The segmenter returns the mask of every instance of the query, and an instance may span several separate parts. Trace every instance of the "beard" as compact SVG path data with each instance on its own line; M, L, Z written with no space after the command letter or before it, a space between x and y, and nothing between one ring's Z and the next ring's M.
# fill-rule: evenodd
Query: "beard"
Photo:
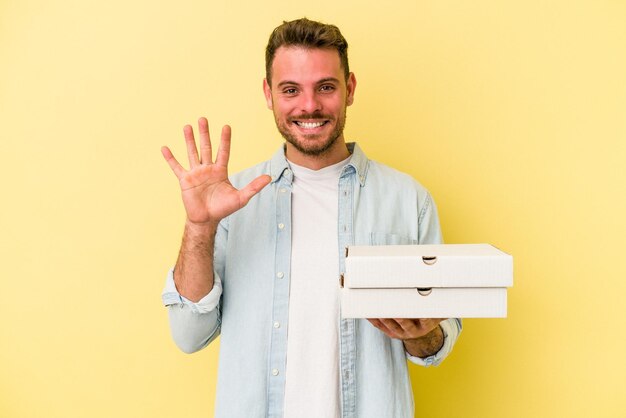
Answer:
M311 120L327 120L330 124L336 119L330 115L324 115L320 113L304 114L297 117L291 117L287 118L287 122L280 120L275 114L275 120L278 130L286 141L293 145L295 149L304 155L311 156L320 156L325 154L330 151L340 137L342 136L345 125L346 117L346 108L337 121L334 128L325 139L323 134L305 134L295 133L291 130L296 120L306 119Z

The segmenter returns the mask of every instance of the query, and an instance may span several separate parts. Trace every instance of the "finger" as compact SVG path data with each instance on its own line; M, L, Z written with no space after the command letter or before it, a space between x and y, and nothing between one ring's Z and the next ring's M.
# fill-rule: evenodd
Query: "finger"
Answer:
M194 168L200 164L199 159L192 127L190 125L186 125L183 129L187 148L188 160L189 160L190 168Z
M417 330L418 332L419 330L419 326L413 319L399 318L394 320L400 327L405 334L415 334ZM420 320L418 319L418 324Z
M418 338L427 334L433 331L439 324L443 319L437 318L432 319L432 318L425 319L397 319L397 322L401 325L404 330L406 336L410 338Z
M268 175L263 175L258 177L252 181L245 187L239 190L240 203L240 207L245 206L254 195L255 195L271 182L271 177Z
M221 136L221 140L216 159L215 163L220 166L227 167L229 159L230 152L231 134L231 130L230 126L226 125L222 128Z
M380 323L381 322L377 319L373 318L368 318L367 320L373 325L376 327L378 327Z
M200 139L200 162L203 164L208 164L212 163L212 146L211 146L208 122L206 118L203 117L198 120L198 124Z
M366 319L376 328L383 332L387 334L389 332L388 328L387 328L383 325L379 319L371 318Z
M173 155L171 151L167 146L163 146L161 149L162 154L170 167L179 180L183 174L184 174L185 170L178 162Z
M445 319L437 318L429 318L427 319L419 319L419 325L423 328L429 331L431 331L439 325L439 323L443 321Z
M393 319L387 318L381 318L380 321L383 327L384 326L388 331L388 335L389 335L393 338L399 338L402 334L402 329L398 323Z

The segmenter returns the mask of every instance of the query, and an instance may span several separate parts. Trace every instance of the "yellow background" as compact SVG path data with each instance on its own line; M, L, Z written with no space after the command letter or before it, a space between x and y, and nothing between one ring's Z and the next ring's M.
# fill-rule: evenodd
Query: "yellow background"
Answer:
M347 139L358 140L370 157L410 173L431 190L438 204L447 243L490 242L515 256L515 283L509 294L509 318L465 320L463 334L450 358L440 368L411 368L418 417L624 417L626 270L625 266L626 6L623 1L400 1L396 2L324 0L313 2L22 0L0 0L0 110L1 162L0 250L2 271L0 314L0 417L212 417L218 344L190 357L178 351L171 340L160 295L167 269L174 263L184 220L176 181L159 153L160 145L170 144L176 155L183 157L182 126L208 115L215 138L224 123L233 125L232 172L271 156L281 141L262 96L263 50L269 33L280 21L305 16L337 24L349 41L351 65L358 80L355 104L348 110Z

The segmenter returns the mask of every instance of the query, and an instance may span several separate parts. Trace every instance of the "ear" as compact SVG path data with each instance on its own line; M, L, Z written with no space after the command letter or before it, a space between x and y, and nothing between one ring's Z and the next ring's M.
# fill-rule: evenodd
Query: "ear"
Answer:
M273 105L271 88L268 83L266 79L264 77L263 82L263 89L268 109L273 110Z
M357 83L355 78L354 73L350 72L347 82L347 95L346 102L347 106L351 106L354 101L354 95Z

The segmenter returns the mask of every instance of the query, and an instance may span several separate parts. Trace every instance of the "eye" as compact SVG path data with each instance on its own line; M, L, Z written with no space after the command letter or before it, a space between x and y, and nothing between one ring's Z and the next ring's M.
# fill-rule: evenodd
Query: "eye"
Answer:
M335 88L333 85L325 84L320 87L320 91L325 92L331 92L335 90Z
M292 87L287 88L283 89L282 93L286 95L295 95L297 93L297 89Z

